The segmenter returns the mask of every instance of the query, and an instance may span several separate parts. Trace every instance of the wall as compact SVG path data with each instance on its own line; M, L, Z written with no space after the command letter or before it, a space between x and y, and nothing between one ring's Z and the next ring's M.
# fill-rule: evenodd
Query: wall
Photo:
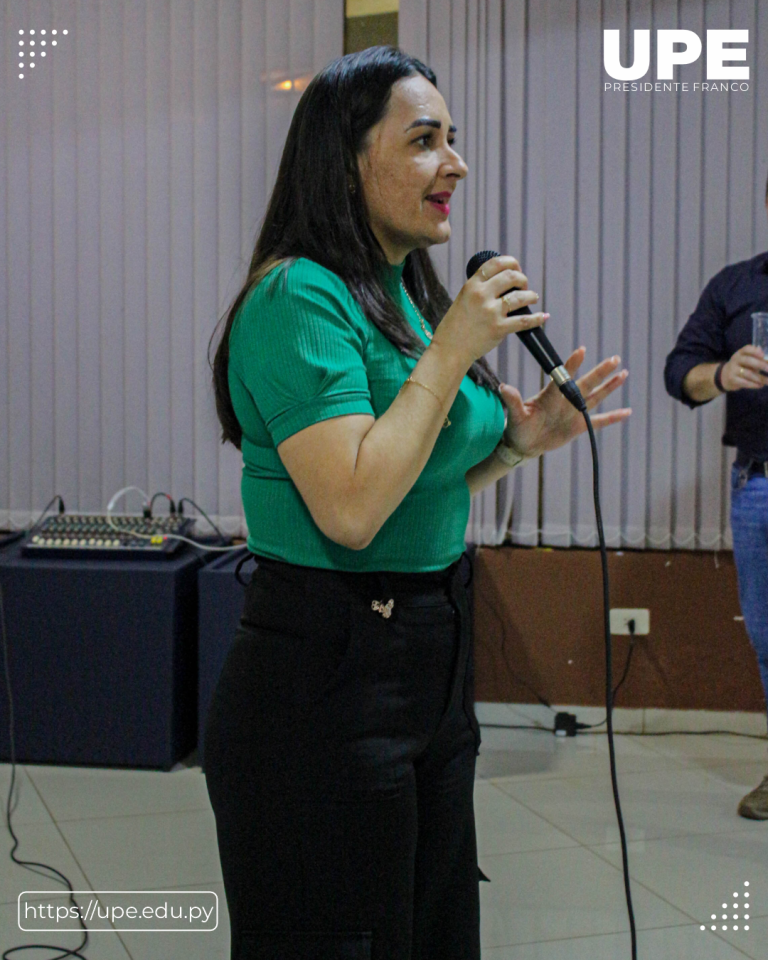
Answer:
M475 628L475 699L479 702L538 703L534 691L552 704L605 705L605 664L600 557L596 550L505 547L477 550L473 584ZM647 551L609 551L612 608L647 608L650 612L650 634L636 639L629 675L617 696L616 706L698 710L765 711L765 704L756 661L741 617L735 569L731 552ZM629 649L629 637L613 637L613 686L621 679Z

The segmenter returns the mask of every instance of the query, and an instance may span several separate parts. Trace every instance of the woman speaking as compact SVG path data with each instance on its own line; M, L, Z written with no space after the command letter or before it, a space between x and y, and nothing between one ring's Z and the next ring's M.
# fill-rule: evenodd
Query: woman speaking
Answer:
M430 68L394 48L378 47L337 59L309 83L293 116L276 181L244 286L229 311L214 362L215 394L224 437L243 452L242 497L256 569L247 590L244 613L210 708L205 741L206 781L215 816L234 960L475 960L480 958L478 870L472 788L481 735L474 712L471 635L465 588L459 567L472 494L499 479L518 462L563 445L586 427L552 383L530 402L499 381L483 357L511 333L542 324L547 314L507 315L538 300L513 256L498 256L484 264L452 302L430 263L427 247L448 241L450 198L468 170L455 145L456 131ZM624 382L618 356L604 361L578 381L590 409ZM596 428L625 419L628 409L594 416ZM581 348L565 364L573 375L585 358Z

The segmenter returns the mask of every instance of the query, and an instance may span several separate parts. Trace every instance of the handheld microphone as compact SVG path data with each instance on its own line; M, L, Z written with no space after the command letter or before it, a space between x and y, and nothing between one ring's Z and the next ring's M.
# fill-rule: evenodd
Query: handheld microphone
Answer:
M557 353L541 328L536 328L530 330L518 331L517 335L547 375L549 375L569 402L582 413L586 411L586 403L578 387L571 377ZM474 275L481 266L488 260L499 255L496 251L486 251L477 252L469 261L466 268L467 279ZM525 306L508 314L508 316L531 314L529 307ZM513 288L504 294L512 292Z

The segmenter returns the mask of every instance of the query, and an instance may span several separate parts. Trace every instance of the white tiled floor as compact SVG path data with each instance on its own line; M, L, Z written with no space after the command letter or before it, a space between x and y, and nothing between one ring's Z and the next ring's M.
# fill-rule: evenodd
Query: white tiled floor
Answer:
M483 960L631 960L621 868L621 855L610 784L606 736L585 734L563 740L543 732L505 730L484 726L475 789L479 863L492 883L481 883ZM673 736L660 737L616 736L620 791L627 833L640 960L765 960L768 952L768 822L751 822L736 816L737 801L768 772L767 742L724 736ZM220 929L208 935L94 932L84 954L92 960L228 960L228 921L216 846L214 823L200 767L164 773L28 765L17 769L19 791L12 824L20 840L17 858L48 862L68 875L76 889L212 889L220 896ZM0 859L0 950L31 942L76 946L79 935L29 934L16 928L16 898L21 890L52 888L56 885L10 862L11 839L6 834L5 853ZM535 715L534 708L479 708L480 721L520 723ZM665 717L634 711L618 717L617 729L665 729ZM764 718L720 717L699 718L700 725L763 731ZM749 930L732 930L734 894L749 891L751 907ZM11 767L0 764L0 796L5 807ZM722 930L722 904L728 902L728 930ZM713 912L718 917L717 930L711 931ZM579 711L579 720L590 721L587 711ZM678 730L684 717L669 721Z

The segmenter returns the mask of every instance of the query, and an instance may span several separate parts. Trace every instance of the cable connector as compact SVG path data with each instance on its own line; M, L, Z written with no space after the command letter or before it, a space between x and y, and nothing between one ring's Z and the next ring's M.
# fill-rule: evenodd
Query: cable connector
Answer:
M562 737L576 737L578 725L576 715L565 712L558 712L555 718L554 735Z

